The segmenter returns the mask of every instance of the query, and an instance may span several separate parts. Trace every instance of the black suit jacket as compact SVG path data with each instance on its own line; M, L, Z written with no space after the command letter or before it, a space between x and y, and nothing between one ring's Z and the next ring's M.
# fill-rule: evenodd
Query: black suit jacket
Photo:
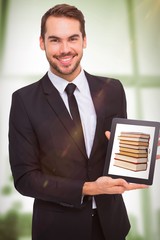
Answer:
M17 91L13 94L9 126L9 144L10 162L16 188L21 194L35 198L33 214L33 225L32 230L33 240L48 240L55 239L60 240L64 239L73 240L90 240L92 217L91 218L92 205L91 197L85 197L82 204L82 188L85 181L93 181L102 176L108 141L105 136L104 132L110 129L113 117L126 117L126 101L124 91L120 81L113 79L100 77L91 75L85 72L89 85L97 116L97 123L95 137L91 154L89 160L86 154L79 146L73 129L72 121L66 108L58 92L49 79L47 74L39 81ZM128 232L130 227L124 203L121 195L100 195L95 197L98 212L102 227L107 240L119 240L124 238Z

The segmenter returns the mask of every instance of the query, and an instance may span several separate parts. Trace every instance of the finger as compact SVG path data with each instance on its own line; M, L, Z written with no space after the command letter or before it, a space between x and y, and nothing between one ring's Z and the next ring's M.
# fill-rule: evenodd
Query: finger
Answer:
M106 131L105 134L108 140L110 139L110 137L111 133L108 131Z
M110 189L110 193L107 194L123 194L126 190L126 188L121 186L116 186Z
M110 186L114 188L115 187L121 188L119 187L121 187L125 189L125 190L128 189L129 185L128 187L129 183L123 179L119 178L117 179L111 179L113 180L109 183L112 184Z
M160 155L157 155L156 158L157 160L160 159Z
M144 189L148 188L150 186L143 184L134 184L130 183L132 184L128 184L128 186L127 190L131 190Z

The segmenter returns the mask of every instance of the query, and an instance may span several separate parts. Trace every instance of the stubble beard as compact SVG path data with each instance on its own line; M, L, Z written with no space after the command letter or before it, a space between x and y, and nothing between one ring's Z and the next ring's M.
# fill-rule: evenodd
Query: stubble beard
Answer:
M50 67L53 72L54 73L61 76L61 75L66 76L73 74L80 66L80 63L83 55L83 53L80 57L70 70L66 71L66 70L70 68L71 65L65 66L64 66L62 70L58 65L59 64L55 64L52 60L47 57L48 61L50 65Z
M50 65L51 69L56 70L54 71L62 75L67 75L65 76L73 74L78 68L80 64L80 61L79 61L77 62L76 63L70 70L71 71L67 71L63 70L57 66L57 65L52 62L50 62ZM63 68L67 69L66 70L71 66L67 66Z

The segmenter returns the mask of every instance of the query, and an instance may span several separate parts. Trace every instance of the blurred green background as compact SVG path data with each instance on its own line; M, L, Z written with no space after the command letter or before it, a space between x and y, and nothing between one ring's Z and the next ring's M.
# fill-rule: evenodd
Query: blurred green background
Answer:
M160 0L101 0L95 1L89 0L73 1L69 0L65 2L74 5L81 9L85 16L88 46L84 53L84 58L82 64L83 68L90 73L118 78L122 81L126 92L128 105L128 118L145 120L160 121ZM8 153L8 119L11 101L11 96L14 90L37 80L48 70L48 65L44 54L39 47L40 20L45 11L56 4L62 3L61 1L41 0L0 0L0 157L0 240L31 240L31 217L33 200L22 196L14 190L9 164ZM124 193L124 198L131 222L132 228L128 236L127 240L160 240L160 161L157 161L155 170L154 183L149 189Z

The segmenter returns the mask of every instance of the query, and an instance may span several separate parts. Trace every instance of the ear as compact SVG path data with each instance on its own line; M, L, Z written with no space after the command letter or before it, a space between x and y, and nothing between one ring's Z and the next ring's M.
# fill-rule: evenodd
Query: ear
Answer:
M86 35L83 39L83 48L86 48L87 46L87 40Z
M43 40L42 36L40 36L39 40L40 48L43 50L45 50L44 38Z

